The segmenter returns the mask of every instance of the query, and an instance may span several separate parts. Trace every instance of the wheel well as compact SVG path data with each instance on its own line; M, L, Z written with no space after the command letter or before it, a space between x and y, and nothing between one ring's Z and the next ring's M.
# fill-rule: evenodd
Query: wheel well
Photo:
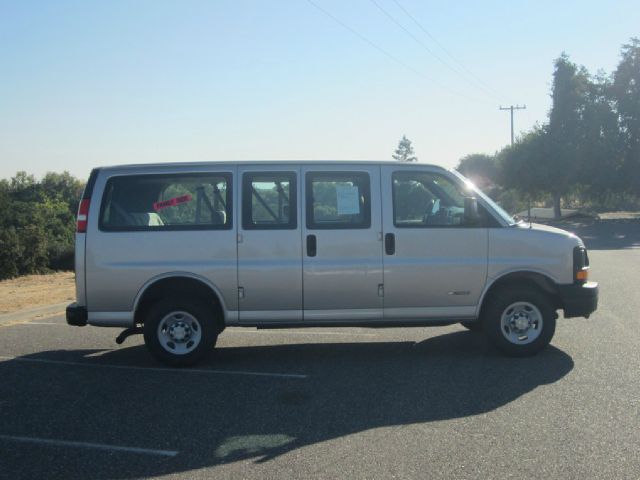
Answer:
M482 302L480 316L482 316L484 309L490 297L501 289L506 287L519 286L535 289L548 296L556 310L562 306L558 288L556 283L548 277L542 274L534 272L516 272L505 275L494 282L486 293Z
M222 332L224 328L224 313L220 299L214 290L202 281L193 278L176 276L158 280L146 288L138 303L134 317L136 323L143 323L149 310L154 303L161 299L172 295L181 294L188 296L194 296L213 306L218 333Z

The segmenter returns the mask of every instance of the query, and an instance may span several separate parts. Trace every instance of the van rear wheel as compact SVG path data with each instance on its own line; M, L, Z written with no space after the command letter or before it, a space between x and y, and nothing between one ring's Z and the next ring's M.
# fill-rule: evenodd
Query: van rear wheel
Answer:
M185 296L165 298L159 301L150 309L143 326L145 344L154 357L161 362L170 366L178 367L192 365L202 358L211 348L217 340L217 334L214 324L214 310L199 298Z
M483 328L488 338L499 350L510 356L527 356L536 354L549 344L555 332L556 320L556 312L548 296L534 289L522 287L511 287L498 291L488 300L482 320Z

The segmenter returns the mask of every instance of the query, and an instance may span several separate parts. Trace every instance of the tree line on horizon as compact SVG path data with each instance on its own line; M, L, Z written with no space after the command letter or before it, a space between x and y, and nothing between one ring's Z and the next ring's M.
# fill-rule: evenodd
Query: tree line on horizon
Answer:
M10 179L0 179L0 280L28 274L44 273L55 270L72 270L74 265L74 245L75 219L80 196L85 184L67 172L59 173L48 172L39 182L34 176L22 171Z
M559 219L561 205L573 203L579 206L590 205L599 208L627 208L640 206L640 39L632 38L629 43L622 46L620 61L611 75L600 71L592 75L586 68L575 63L564 53L555 61L551 94L552 102L547 121L520 136L513 146L508 146L492 155L472 154L462 158L456 169L487 190L509 210L514 211L529 202L553 206L554 216Z

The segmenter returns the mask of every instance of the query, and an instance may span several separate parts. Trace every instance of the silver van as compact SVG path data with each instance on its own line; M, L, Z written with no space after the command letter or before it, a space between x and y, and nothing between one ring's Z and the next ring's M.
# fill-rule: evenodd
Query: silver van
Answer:
M481 330L505 354L517 356L535 354L553 339L558 309L563 309L565 317L588 317L597 307L598 285L588 281L589 260L583 242L571 233L547 226L517 222L459 173L431 165L390 162L313 162L234 162L137 165L97 168L91 172L78 212L75 252L77 302L67 308L67 323L79 326L125 327L117 343L134 333L143 333L147 347L160 362L179 366L193 364L212 348L226 326L269 328L288 327L350 326L383 327L446 325L459 322L470 330Z

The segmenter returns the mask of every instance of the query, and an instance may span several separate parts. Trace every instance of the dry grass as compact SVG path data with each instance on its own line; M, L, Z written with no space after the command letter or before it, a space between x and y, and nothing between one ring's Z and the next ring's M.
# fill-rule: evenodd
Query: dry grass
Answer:
M625 220L629 220L640 219L640 212L620 211L615 212L610 212L600 213L599 216L601 219L608 220L616 219Z
M72 302L75 298L75 287L74 280L75 276L73 272L59 272L45 275L30 275L8 280L0 281L0 314L12 312L35 307L60 303L68 301Z

